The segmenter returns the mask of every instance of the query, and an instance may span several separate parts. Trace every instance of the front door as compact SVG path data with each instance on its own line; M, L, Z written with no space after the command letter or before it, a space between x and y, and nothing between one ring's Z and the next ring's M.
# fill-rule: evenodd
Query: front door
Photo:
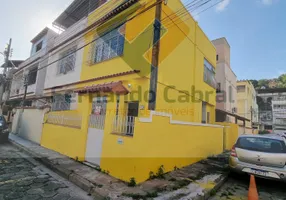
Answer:
M106 97L95 97L93 100L92 106L92 110L89 121L89 125L87 141L86 150L86 155L85 157L87 162L100 166L101 155L102 151L102 146L104 133L104 129L106 113L106 106L107 100L106 102Z

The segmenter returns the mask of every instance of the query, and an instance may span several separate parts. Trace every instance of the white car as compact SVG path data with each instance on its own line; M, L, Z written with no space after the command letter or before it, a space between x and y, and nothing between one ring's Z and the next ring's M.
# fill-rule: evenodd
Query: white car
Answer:
M286 181L286 135L280 134L269 134L265 135L243 135L239 137L236 143L232 149L231 154L229 161L229 165L231 170L239 173L246 173L255 175L263 178L280 180L282 181Z

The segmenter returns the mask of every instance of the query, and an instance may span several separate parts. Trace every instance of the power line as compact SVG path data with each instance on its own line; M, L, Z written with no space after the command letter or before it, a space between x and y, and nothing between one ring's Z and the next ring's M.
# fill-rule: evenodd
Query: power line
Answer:
M37 68L34 70L30 70L30 72L39 71L45 68L46 68L51 65L56 63L61 60L71 55L87 46L91 44L101 37L107 34L108 34L108 32L118 27L119 27L129 21L131 21L137 17L138 16L148 11L151 11L149 10L158 4L159 3L153 3L153 4L146 8L142 11L140 12L128 19L124 19L116 23L111 26L108 27L106 27L111 29L107 30L106 29L103 31L101 31L106 33L104 34L99 36L87 43L73 51L66 55L42 67L38 68ZM133 15L135 13L131 13L131 14L126 17ZM54 55L54 54L47 57L49 58ZM97 26L98 27L94 27L94 29L99 27ZM162 0L159 2L163 2L163 0ZM148 1L151 2L152 0ZM47 59L46 57L45 61ZM90 29L89 31L91 31ZM12 80L14 80L13 78Z

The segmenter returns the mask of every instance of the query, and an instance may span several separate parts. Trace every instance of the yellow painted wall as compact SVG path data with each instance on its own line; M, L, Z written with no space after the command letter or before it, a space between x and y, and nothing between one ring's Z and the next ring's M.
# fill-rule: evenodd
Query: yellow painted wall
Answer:
M238 115L240 115L250 120L251 120L251 109L256 102L254 102L253 96L256 95L255 92L255 90L252 84L248 81L238 81L237 84L237 86L245 86L245 92L237 92L237 102L238 112L237 110ZM246 127L250 129L252 128L252 121L250 122L247 121L246 123ZM238 124L242 125L242 121Z
M101 168L106 171L108 171L110 175L125 181L130 181L130 178L134 177L138 183L148 179L150 170L155 173L162 164L166 172L174 170L175 166L179 168L193 163L209 156L221 153L223 150L223 128L221 127L216 128L210 127L183 125L178 125L170 124L170 117L154 116L152 123L147 123L139 122L138 118L136 119L135 128L135 132L133 137L123 136L112 134L111 125L105 127L105 133L101 163ZM115 104L110 103L107 108L111 109L114 108ZM111 121L114 116L110 115L106 119Z
M82 161L84 161L85 155L87 135L88 125L89 116L91 108L91 102L90 97L86 95L82 95L78 107L80 111L64 111L54 112L57 114L63 114L67 117L77 115L82 115L82 123L81 128L74 128L66 126L63 126L45 123L43 126L43 131L41 141L41 146L54 150L60 153L75 159Z
M72 128L50 124L44 124L43 131L41 146L54 150L64 155L66 155L74 159L79 159L77 160L83 161L85 156L85 147L86 133L85 133L80 129Z
M224 146L226 150L231 150L231 149L236 142L238 138L239 134L239 126L236 124L224 122L217 122L215 123L224 126Z
M116 101L107 103L107 113L105 124L101 165L102 170L109 171L110 175L128 181L134 176L137 182L141 182L147 179L150 171L156 172L160 166L164 164L165 172L170 171L177 167L181 167L191 164L208 156L221 153L223 149L223 127L213 127L170 124L170 119L166 117L154 116L152 123L139 122L136 118L134 137L121 136L112 134L112 123L115 115ZM161 40L161 44L156 111L173 113L173 120L201 123L202 119L202 101L207 102L207 112L210 112L210 123L215 123L215 89L203 81L205 57L216 68L215 49L193 18L189 16L189 19L179 24L180 28L170 25L170 20L163 21L164 28L168 30ZM84 80L137 69L142 71L138 75L134 74L85 83L78 84L77 88L114 81L123 81L124 86L131 92L128 96L120 96L120 109L126 108L126 101L131 101L139 100L140 108L139 117L149 117L148 104L148 99L140 99L138 95L131 98L140 85L143 95L149 88L149 77L150 63L140 61L135 57L130 63L126 63L127 56L137 55L136 51L145 50L144 58L150 62L151 58L151 48L153 40L153 28L146 30L154 22L155 9L153 8L126 24L126 40L123 56L114 58L94 65L90 62L92 53L93 45L89 45L84 48L83 63L81 75L81 80ZM45 124L43 132L42 145L74 158L84 159L88 125L88 117L91 111L91 96L85 95L79 97L78 111L83 115L82 129L73 131L68 128ZM123 1L111 0L89 16L88 24L91 24L106 13L108 8L116 5ZM183 6L179 0L168 1L168 6L163 5L162 17L166 19L166 13L171 14ZM86 43L94 39L98 31L102 31L102 27L85 35ZM166 101L164 91L170 86L176 86L168 91L169 98L176 99L174 103ZM185 102L179 102L180 94L189 94L190 100ZM192 94L192 86L203 93L202 97ZM154 1L140 1L139 5L148 2L145 8ZM133 43L141 32L140 42ZM212 93L206 98L206 92ZM196 102L191 102L194 95ZM119 145L118 139L124 142ZM138 3L132 8L137 9ZM141 8L134 13L140 12L143 8Z

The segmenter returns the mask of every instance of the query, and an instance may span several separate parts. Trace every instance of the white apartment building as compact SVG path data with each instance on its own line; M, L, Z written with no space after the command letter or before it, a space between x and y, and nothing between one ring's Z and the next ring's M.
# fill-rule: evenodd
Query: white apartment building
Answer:
M261 89L257 91L258 95L257 95L259 106L259 117L261 122L264 126L265 129L270 130L278 128L285 128L286 130L286 88L277 88L275 89Z
M18 100L23 98L25 91L24 83L25 79L28 86L26 94L27 96L27 100L26 105L29 106L33 105L36 106L36 102L34 100L43 96L43 90L45 81L47 65L49 60L48 51L51 49L58 34L52 30L47 27L41 31L36 37L31 40L32 46L31 50L30 57L20 64L18 68L14 72L11 86L10 91L10 100Z

